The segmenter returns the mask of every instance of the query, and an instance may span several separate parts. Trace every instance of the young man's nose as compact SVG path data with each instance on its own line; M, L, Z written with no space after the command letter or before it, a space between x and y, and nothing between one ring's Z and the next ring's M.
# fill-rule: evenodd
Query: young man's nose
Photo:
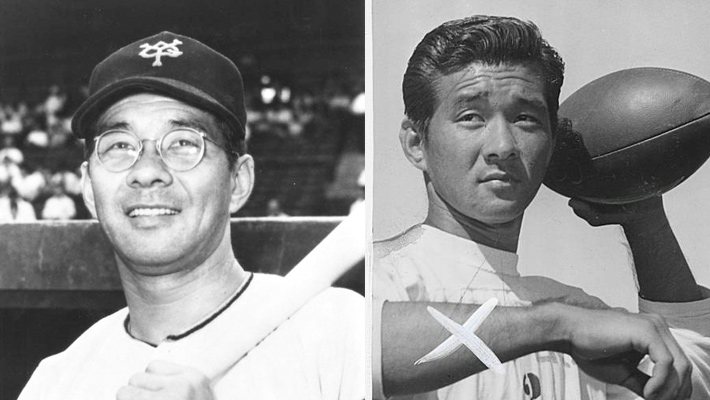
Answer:
M487 124L484 151L484 155L487 161L492 162L498 160L503 160L518 157L519 151L516 140L510 125L506 121L496 120L492 120Z

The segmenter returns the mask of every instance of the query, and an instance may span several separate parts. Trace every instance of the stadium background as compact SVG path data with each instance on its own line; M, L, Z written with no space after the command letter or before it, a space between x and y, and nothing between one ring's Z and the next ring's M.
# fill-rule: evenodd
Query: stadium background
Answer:
M218 0L210 1L98 0L4 0L0 2L0 138L0 203L8 194L8 181L15 179L14 193L31 202L37 219L71 218L65 202L45 213L47 199L67 196L76 207L73 218L88 218L77 191L76 169L82 161L82 147L67 131L70 116L85 97L89 76L96 63L123 45L164 30L192 36L226 55L238 65L245 81L249 117L249 151L256 159L256 187L248 205L234 217L283 216L330 216L347 214L352 204L364 198L364 186L360 177L364 164L364 61L365 55L364 2L347 0ZM118 292L94 293L104 308L87 303L88 297L82 297L85 310L47 306L55 294L43 297L41 306L28 304L36 297L14 297L6 282L21 278L21 265L9 265L5 256L24 251L29 258L37 256L16 236L61 238L63 234L97 235L93 227L84 223L65 224L54 222L44 228L1 225L6 213L0 209L0 400L15 398L40 359L61 350L95 320L115 308ZM333 220L323 223L283 222L268 224L252 222L231 229L256 229L258 246L244 245L243 256L258 263L268 259L290 266L332 226ZM107 286L96 276L85 274L84 285ZM264 252L264 260L251 253ZM79 242L76 256L84 250ZM107 250L103 241L101 254Z
M166 2L138 0L104 1L7 0L0 3L0 123L24 156L22 175L27 176L38 170L45 172L45 189L20 187L20 192L35 205L37 217L41 219L43 202L56 191L63 189L76 199L74 177L55 176L56 172L74 171L81 162L81 146L68 133L67 120L86 96L86 87L92 68L111 52L131 42L164 30L172 31L196 38L226 55L236 63L242 72L246 87L249 112L250 150L257 162L257 183L252 199L237 216L253 216L284 213L291 215L341 215L347 213L349 204L361 196L357 181L358 175L364 166L364 109L355 98L364 91L364 7L362 2L310 0L297 2L271 0L255 2L218 0L203 4L192 0ZM11 118L21 113L21 132L15 132ZM86 213L80 209L77 217L86 217ZM50 90L56 91L51 100Z

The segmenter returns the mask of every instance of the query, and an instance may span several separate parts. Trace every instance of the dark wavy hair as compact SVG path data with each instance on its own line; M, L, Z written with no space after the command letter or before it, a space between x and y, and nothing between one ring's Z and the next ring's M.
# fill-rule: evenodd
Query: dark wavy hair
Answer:
M555 49L550 46L534 23L510 17L486 16L479 15L444 23L427 34L417 46L409 60L402 85L406 116L413 122L426 139L429 124L437 105L435 83L439 78L462 70L476 62L491 65L511 64L515 65L520 64L537 68L545 82L545 95L553 133L557 127L557 113L559 106L559 96L564 77L564 62Z

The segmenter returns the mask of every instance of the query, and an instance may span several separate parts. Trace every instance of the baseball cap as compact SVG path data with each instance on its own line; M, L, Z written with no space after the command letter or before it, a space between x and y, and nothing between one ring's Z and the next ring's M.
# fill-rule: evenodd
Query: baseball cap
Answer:
M157 92L169 96L206 111L212 112L225 119L239 137L243 139L245 134L246 116L243 84L240 72L233 62L213 49L198 41L188 37L165 31L128 45L113 53L95 67L91 75L89 85L89 97L77 110L72 120L72 130L77 137L86 138L89 134L86 128L97 118L99 114L123 96L141 89Z

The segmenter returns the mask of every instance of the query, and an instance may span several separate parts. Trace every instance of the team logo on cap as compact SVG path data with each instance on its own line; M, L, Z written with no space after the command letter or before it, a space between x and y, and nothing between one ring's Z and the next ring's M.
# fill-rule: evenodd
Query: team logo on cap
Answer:
M160 41L154 45L146 43L140 46L143 50L138 54L144 58L156 58L152 65L153 66L162 66L161 57L166 56L176 58L183 54L182 52L178 50L177 46L182 44L181 40L175 39L170 44Z

